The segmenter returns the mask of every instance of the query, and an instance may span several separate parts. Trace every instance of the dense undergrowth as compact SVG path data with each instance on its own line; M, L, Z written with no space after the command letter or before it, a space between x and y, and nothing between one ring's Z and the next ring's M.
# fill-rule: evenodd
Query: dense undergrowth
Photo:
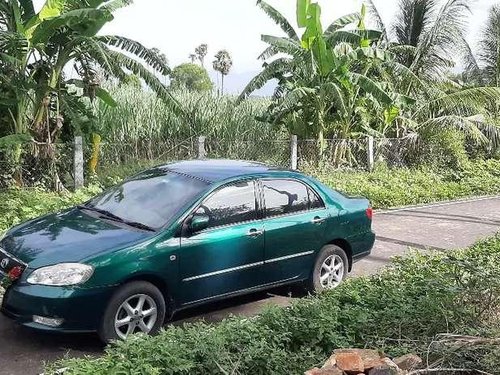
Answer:
M427 366L435 368L465 368L494 373L500 368L500 341L494 339L500 332L500 275L497 268L500 263L500 235L479 243L470 248L446 253L422 254L416 253L409 257L396 259L390 268L373 277L351 279L335 290L313 297L298 300L289 308L272 307L253 319L230 318L217 324L197 323L168 328L153 338L138 336L107 348L103 357L64 360L48 367L48 374L54 373L55 369L66 368L65 374L105 374L116 373L139 374L297 374L324 361L333 349L341 347L360 347L377 348L392 356L413 352L425 358Z
M468 162L458 169L433 169L424 167L412 169L400 168L394 170L380 165L373 172L314 169L304 171L315 176L331 187L352 195L361 195L369 198L375 208L387 208L415 204L426 203L472 196L496 194L500 191L500 160L480 160L472 162ZM22 221L83 202L102 190L141 170L152 166L149 162L124 165L119 167L102 169L98 176L90 179L90 186L75 193L59 194L41 189L12 189L0 191L0 232Z
M369 198L375 208L386 208L456 199L465 197L496 194L500 192L500 160L480 160L464 163L460 168L452 169L435 169L427 167L390 169L379 165L374 172L343 171L323 169L308 171L326 184L336 189L352 195L361 195Z

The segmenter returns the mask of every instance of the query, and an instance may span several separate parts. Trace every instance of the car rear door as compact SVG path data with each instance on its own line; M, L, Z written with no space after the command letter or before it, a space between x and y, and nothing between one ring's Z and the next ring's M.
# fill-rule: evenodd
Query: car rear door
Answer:
M300 181L293 179L261 179L260 184L263 200L264 211L265 249L264 253L265 271L269 282L288 281L295 279L307 278L312 266L316 255L325 242L326 221L329 217L329 213L320 197L311 187Z
M264 250L264 243L263 226L258 207L258 201L256 193L256 182L251 179L227 185L217 190L211 195L195 210L194 214L208 215L210 220L208 228L201 231L181 238L181 249L179 253L182 299L184 304L198 302L214 297L226 295L234 292L252 288L261 284Z

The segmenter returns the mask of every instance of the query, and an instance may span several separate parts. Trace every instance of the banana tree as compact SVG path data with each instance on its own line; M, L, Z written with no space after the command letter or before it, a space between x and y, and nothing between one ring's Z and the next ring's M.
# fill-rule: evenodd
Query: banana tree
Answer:
M48 145L46 156L53 161L53 145L57 139L62 127L67 125L61 111L63 101L68 94L68 85L83 87L85 95L92 99L98 98L111 106L115 104L110 95L99 85L98 74L123 81L131 72L139 77L165 101L174 112L181 113L180 105L161 82L156 75L168 75L170 71L165 58L158 50L150 49L135 41L119 36L102 36L98 34L104 25L112 21L114 11L130 4L131 0L47 0L37 14L34 9L32 0L5 0L0 7L0 49L2 53L2 59L23 83L14 93L15 103L11 110L15 117L15 133L29 133L38 144ZM65 79L65 73L73 65L80 78L69 81ZM57 172L53 170L56 185L60 186Z
M305 137L315 136L318 141L320 156L326 147L325 136L348 138L359 135L364 129L359 128L359 109L366 106L366 102L375 102L382 113L386 110L411 102L411 99L390 91L376 80L378 76L372 74L375 66L380 68L381 64L392 64L386 51L377 47L374 42L381 36L381 32L366 29L364 21L366 11L364 7L360 13L350 14L334 21L324 31L321 22L321 9L319 5L308 0L297 0L297 26L304 31L300 38L289 22L275 9L262 0L258 4L282 29L286 34L285 38L263 35L261 39L269 45L260 58L267 60L271 58L270 62L265 62L263 71L250 82L240 95L240 101L272 79L277 79L278 83L273 102L267 111L267 120L273 123L286 125L290 130ZM344 26L354 24L355 28L348 30Z

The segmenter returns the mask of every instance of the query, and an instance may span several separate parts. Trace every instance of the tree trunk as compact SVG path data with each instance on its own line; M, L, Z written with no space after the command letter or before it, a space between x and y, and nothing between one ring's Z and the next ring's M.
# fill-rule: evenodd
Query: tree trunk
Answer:
M91 174L95 175L96 173L96 169L99 161L99 157L101 141L101 136L98 134L94 133L93 135L92 133L92 156L89 163L89 167Z

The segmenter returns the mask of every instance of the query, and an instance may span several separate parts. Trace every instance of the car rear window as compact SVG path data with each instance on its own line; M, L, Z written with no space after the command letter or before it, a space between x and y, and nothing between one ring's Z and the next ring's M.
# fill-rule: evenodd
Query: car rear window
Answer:
M297 181L289 180L263 180L262 183L264 193L266 217L288 214L296 212L304 211L309 209L309 195L308 188L303 184Z

